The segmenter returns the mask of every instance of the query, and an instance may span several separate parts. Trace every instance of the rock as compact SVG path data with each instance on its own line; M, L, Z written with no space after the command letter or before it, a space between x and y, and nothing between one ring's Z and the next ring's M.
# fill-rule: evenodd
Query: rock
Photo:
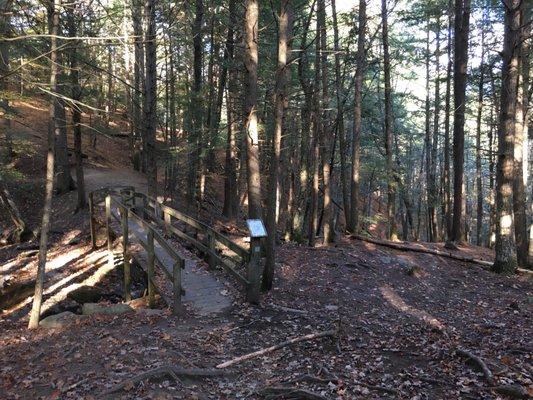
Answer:
M109 305L94 303L84 303L82 309L82 314L85 315L99 314L112 315L117 315L134 311L130 305L122 303Z
M104 295L103 291L97 287L89 286L82 286L67 294L67 298L81 304L88 303L96 303L101 300Z
M136 310L139 315L144 316L150 317L153 316L161 316L165 315L165 311L160 309L151 309L145 308L147 309L140 309Z
M44 328L53 329L58 328L62 328L69 325L74 321L83 317L73 313L69 311L67 311L57 314L51 315L43 319L39 323L39 325Z

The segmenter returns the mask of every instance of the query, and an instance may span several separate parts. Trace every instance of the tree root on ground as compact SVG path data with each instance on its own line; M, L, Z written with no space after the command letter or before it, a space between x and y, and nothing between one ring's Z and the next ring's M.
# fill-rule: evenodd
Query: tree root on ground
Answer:
M491 385L493 384L493 375L492 373L484 361L479 357L469 351L464 349L458 348L457 350L456 348L456 353L463 356L467 358L476 364L482 371L486 381Z
M115 385L101 394L104 395L109 395L125 389L131 388L140 382L151 379L169 377L178 382L180 381L180 377L185 378L194 378L198 379L203 378L211 378L229 374L230 372L213 369L185 369L174 366L169 365L160 367L138 374Z
M328 398L322 395L308 390L295 387L285 387L266 387L260 390L258 394L262 395L265 399L270 400L281 398L289 400L329 400Z

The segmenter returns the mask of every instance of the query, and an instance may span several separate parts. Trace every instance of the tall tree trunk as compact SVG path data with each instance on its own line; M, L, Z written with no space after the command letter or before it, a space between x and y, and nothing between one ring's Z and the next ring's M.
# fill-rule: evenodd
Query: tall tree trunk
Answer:
M275 248L276 244L277 228L276 220L278 184L279 178L279 170L283 124L283 118L285 110L287 93L286 92L287 81L290 70L287 65L288 57L290 53L290 46L292 31L292 11L290 5L290 0L281 0L280 9L278 19L278 56L275 91L274 130L272 141L269 176L267 211L266 223L268 235L266 243L266 260L263 275L262 286L263 290L271 290L273 282L276 254Z
M291 218L292 230L299 234L303 233L304 226L306 226L306 217L309 217L310 202L308 200L311 165L312 158L311 157L312 146L311 133L311 120L313 104L313 87L307 76L309 68L307 48L307 38L316 1L316 0L312 4L307 18L303 28L300 50L300 57L298 57L298 77L304 97L304 103L301 109L300 117L301 121L299 153L300 157L298 163L299 167L297 171L299 175L295 185L296 187L291 208L293 210L293 214Z
M490 118L491 123L489 133L489 192L490 214L489 231L487 245L488 247L493 248L495 241L496 230L495 183L495 170L494 131L498 124L496 120L499 116L499 101L495 83L495 77L492 68L490 70L490 76L492 96L492 100Z
M523 84L524 77L529 81L529 76L522 75L523 65L523 58L529 56L524 51L525 36L521 35L518 44L518 81L514 139L514 166L513 195L513 205L515 229L516 248L518 265L524 268L528 263L528 245L526 211L526 193L525 189L527 182L524 165L524 155L527 151L527 138L525 130L524 111L528 111L524 107L525 96L527 95L527 85ZM523 18L522 13L520 26L525 26L526 22ZM520 28L520 34L524 33L524 28Z
M113 108L114 91L113 82L113 47L110 41L108 41L107 46L107 86L106 84L107 91L106 95L105 116L105 120L106 128L110 129L109 128L110 121Z
M485 43L485 26L482 26L481 39L481 55L480 70L478 88L478 102L476 122L476 158L475 162L476 166L476 179L477 201L476 224L476 244L481 247L481 236L483 217L483 195L481 153L481 130L483 109L484 93L484 81L485 77L484 74L485 64L484 66L485 51L484 47Z
M435 88L434 111L433 132L431 146L431 152L429 170L429 185L428 198L430 205L429 214L428 216L431 221L432 232L431 233L433 241L440 241L437 214L437 206L438 202L437 195L437 155L439 144L440 99L440 43L441 39L440 34L441 25L440 16L437 16L436 33L436 44L435 55L436 59L435 66Z
M157 118L157 85L156 54L156 43L155 0L145 0L145 16L146 20L145 53L146 73L145 82L146 90L144 108L144 135L146 147L146 172L149 196L155 197L157 193L156 134Z
M65 122L60 122L58 118L58 107L59 99L55 96L51 94L50 117L47 139L48 144L47 159L47 166L44 203L41 225L38 265L36 280L34 297L28 325L29 329L35 329L39 326L39 322L43 295L47 250L48 235L50 227L50 221L54 183L54 154L55 146L54 139L61 134L60 129L60 124ZM57 93L58 89L57 81L58 69L57 38L59 31L59 23L61 0L53 0L48 6L49 19L50 47L50 89L52 93Z
M203 39L202 28L204 12L203 0L196 0L196 13L193 28L193 48L194 52L193 67L193 75L194 75L192 99L192 129L190 133L189 150L190 157L188 179L188 186L187 194L189 205L193 204L196 198L198 186L198 173L201 167L201 161L203 142L203 112L202 89L202 69L203 59L202 55L203 51Z
M236 0L230 0L229 5L229 21L224 58L229 65L229 78L226 98L227 120L227 136L225 162L224 189L224 197L223 214L229 218L235 218L238 212L238 196L237 173L237 152L236 135L238 128L237 114L236 110L237 84L238 86L237 77L238 72L235 57L235 36L233 27L237 25L236 10ZM228 68L225 62L223 69L223 75L219 81L223 82L224 71ZM223 88L222 83L219 87L219 97L224 89Z
M453 136L454 180L453 217L453 223L451 240L457 242L462 242L464 239L464 232L463 228L464 218L463 195L464 161L464 134L466 89L467 79L468 47L470 8L471 0L455 0L454 43L454 111Z
M354 120L353 124L351 184L350 186L351 192L349 230L354 233L359 233L359 199L360 195L359 191L360 161L360 146L362 119L362 93L363 79L365 67L365 42L366 24L367 20L366 15L366 0L359 0L357 52L356 58L357 62L355 77L354 100Z
M81 120L81 109L77 103L72 106L72 117L74 144L76 180L77 194L77 210L83 210L86 206L84 176L82 161L82 143ZM75 41L71 47L70 52L70 67L71 93L72 99L78 102L81 100L82 91L79 81L78 51L79 41ZM72 5L67 9L68 15L68 26L69 36L73 38L77 35L76 5Z
M309 246L314 246L316 242L316 237L319 225L318 216L319 183L320 159L320 142L322 135L322 119L320 95L321 71L321 63L322 57L320 57L321 47L321 23L322 19L319 17L320 9L320 0L317 0L317 7L316 29L315 48L315 59L313 91L313 127L312 152L309 161L312 167L312 176L311 201L309 213L308 240Z
M426 191L427 213L427 237L429 242L433 242L435 239L433 235L433 218L434 211L431 196L431 128L430 119L431 121L430 92L430 19L428 14L426 25L426 40L425 63L426 70L425 85L426 92L425 105L425 136L424 145L426 150L425 155Z
M450 124L451 102L451 84L453 60L452 59L452 22L453 18L452 7L452 0L448 0L448 15L447 54L448 63L447 67L446 78L445 109L444 134L444 139L443 182L443 213L445 232L444 232L446 240L451 240L452 234L452 213L451 190L450 148Z
M514 234L513 199L514 162L513 157L513 144L515 128L517 95L519 68L520 16L522 0L517 0L506 1L505 10L505 19L504 46L502 58L502 82L500 106L500 117L497 170L496 179L496 221L497 225L496 234L495 259L493 270L500 273L514 273L517 265L517 255Z
M331 195L331 167L330 162L331 148L334 141L331 140L331 136L329 124L329 98L327 73L328 69L327 64L327 39L325 0L318 0L317 16L320 20L320 37L321 74L322 98L321 102L322 106L321 111L322 115L321 124L321 136L320 136L322 155L323 193L323 225L324 245L333 242L334 238L333 215Z
M0 101L0 108L4 113L3 124L5 139L5 157L7 162L9 162L13 156L13 145L11 131L9 112L10 111L9 102L4 94L4 93L8 88L8 79L3 77L0 81L0 94L2 94ZM9 37L11 28L10 20L11 16L12 0L0 0L0 37ZM9 51L9 42L5 41L0 41L0 76L7 76L9 69L9 60L10 56Z
M393 154L392 142L393 140L393 109L391 79L391 73L389 47L388 28L388 19L387 0L382 0L381 6L382 28L383 52L384 89L385 121L385 144L386 164L387 186L387 208L386 212L388 225L387 237L392 240L397 240L398 236L395 218L395 210L396 184L394 179Z
M343 92L341 70L341 57L339 43L339 33L337 17L336 2L337 1L333 0L331 1L334 35L334 49L335 71L335 80L336 102L337 111L336 124L339 141L340 173L341 186L344 212L347 227L349 223L348 221L351 217L350 208L350 201L347 171L346 152L346 136L344 120L344 109Z
M133 128L134 136L132 140L135 145L140 139L142 144L142 135L143 125L142 120L144 100L144 76L145 72L143 36L142 17L142 13L143 7L142 0L132 0L132 22L134 37L134 88L132 101L133 103ZM139 162L138 169L143 170L142 166L143 162ZM141 155L139 158L142 158L143 149L139 149Z
M246 7L244 24L245 28L245 54L244 59L246 72L245 87L245 119L246 166L248 191L248 214L250 219L261 218L261 189L259 155L259 145L258 141L259 137L257 111L257 99L258 85L257 81L258 67L258 51L259 11L258 0L246 0Z

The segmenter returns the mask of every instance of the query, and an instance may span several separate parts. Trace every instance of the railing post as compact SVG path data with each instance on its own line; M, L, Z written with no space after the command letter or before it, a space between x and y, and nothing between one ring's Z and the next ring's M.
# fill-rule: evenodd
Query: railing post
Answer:
M170 231L171 223L171 215L165 211L163 211L164 215L164 220L165 232L167 236L167 237L171 237L171 229Z
M148 257L148 288L149 308L153 308L155 304L155 287L153 282L155 273L155 258L154 239L154 235L153 231L149 228L147 235L148 249L147 253Z
M93 192L89 192L89 202L90 226L90 230L92 249L96 249L97 245L96 240L96 228L95 224L96 224L94 213L94 196Z
M125 301L127 302L131 300L131 269L129 260L128 255L128 241L129 237L128 214L128 209L125 207L121 207L120 212L121 210L122 233L123 237L122 243L123 249L123 262L124 284L124 293Z
M216 255L215 257L216 247L215 238L211 231L207 230L207 235L208 257L208 263L210 268L213 269L216 267Z
M261 238L250 238L250 258L247 267L247 278L248 282L247 293L247 298L248 302L253 303L258 303L260 298L260 270L261 248Z
M143 204L142 217L144 219L146 219L146 211L148 204L148 198L146 196L142 196L142 206Z
M112 247L113 245L111 235L111 196L107 194L105 201L106 229L106 233L108 252L108 264L113 267L114 264L113 251Z
M173 264L173 311L173 315L181 315L183 311L182 307L181 296L182 292L181 287L182 289L181 280L181 271L185 262L182 258L181 260Z

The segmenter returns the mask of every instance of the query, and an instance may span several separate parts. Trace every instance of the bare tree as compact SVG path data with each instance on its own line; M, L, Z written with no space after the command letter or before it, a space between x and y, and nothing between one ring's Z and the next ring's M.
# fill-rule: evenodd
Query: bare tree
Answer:
M47 156L47 165L45 193L41 226L37 276L36 278L35 289L28 327L33 330L39 326L40 313L44 288L44 284L47 250L48 235L50 227L50 221L54 183L54 162L55 138L60 135L61 125L65 123L59 119L58 108L59 99L55 96L51 94L50 119L47 138L48 147ZM59 24L61 0L52 0L48 9L49 16L50 50L50 89L52 93L57 93L58 88L57 79L59 70L57 60L58 56L57 47L57 38L59 31Z

